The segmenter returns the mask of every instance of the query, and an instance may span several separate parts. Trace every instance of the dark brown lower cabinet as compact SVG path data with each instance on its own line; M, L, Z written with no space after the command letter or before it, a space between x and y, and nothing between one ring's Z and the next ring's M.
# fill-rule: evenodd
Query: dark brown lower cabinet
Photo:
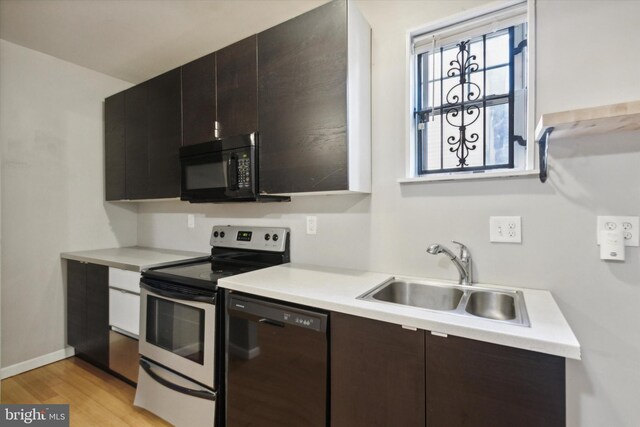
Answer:
M440 337L427 333L426 344L427 426L459 426L490 427L565 426L565 358L452 336Z
M108 288L108 267L71 260L67 260L67 340L69 345L75 348L76 352L105 368L109 363L109 322L108 303L109 299Z
M425 427L425 335L423 331L415 331L404 329L398 325L337 313L331 313L330 321L331 329L331 409L331 427L376 427L400 426L407 427Z
M331 426L336 427L406 426L451 427L471 426L476 427L539 426L552 427L565 425L565 358L452 336L444 337L433 335L429 332L407 330L398 325L331 312Z

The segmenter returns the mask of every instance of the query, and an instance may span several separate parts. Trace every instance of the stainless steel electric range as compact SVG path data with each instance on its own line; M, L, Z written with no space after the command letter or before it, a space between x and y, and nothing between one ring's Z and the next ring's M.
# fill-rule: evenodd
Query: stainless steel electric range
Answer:
M212 426L218 423L216 404L224 387L222 346L224 315L223 293L217 290L217 280L224 277L289 262L289 228L275 228L235 226L214 226L211 235L211 256L142 271L141 285L140 336L139 346L140 358L139 376L134 405L144 408L177 426Z

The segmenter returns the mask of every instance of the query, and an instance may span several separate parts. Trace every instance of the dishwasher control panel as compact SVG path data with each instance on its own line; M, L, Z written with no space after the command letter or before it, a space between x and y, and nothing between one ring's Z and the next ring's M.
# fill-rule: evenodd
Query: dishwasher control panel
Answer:
M248 317L255 317L255 321L270 325L283 327L287 324L296 326L320 332L326 332L327 320L328 315L320 312L316 312L282 304L278 304L270 302L242 296L232 295L228 301L228 309L231 316L235 316L234 312L241 313Z
M283 314L283 322L293 324L302 327L304 327L315 330L320 330L320 319L295 313L285 312Z

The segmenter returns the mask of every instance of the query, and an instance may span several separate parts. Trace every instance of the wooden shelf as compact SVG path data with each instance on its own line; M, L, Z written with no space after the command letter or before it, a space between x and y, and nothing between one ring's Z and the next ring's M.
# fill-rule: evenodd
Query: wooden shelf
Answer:
M614 133L628 131L640 131L640 101L635 101L609 105L561 112L542 115L536 127L535 138L540 145L540 180L545 183L547 176L547 152L549 137L553 135L553 140L609 133Z
M616 104L561 112L542 115L536 128L536 141L542 137L546 129L553 128L553 140L560 139L614 132L631 131L640 131L640 101Z

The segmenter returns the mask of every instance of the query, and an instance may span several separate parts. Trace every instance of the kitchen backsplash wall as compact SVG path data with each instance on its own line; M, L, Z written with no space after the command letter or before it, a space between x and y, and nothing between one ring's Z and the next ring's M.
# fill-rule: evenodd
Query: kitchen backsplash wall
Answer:
M595 230L597 214L640 215L640 134L616 134L555 143L551 137L549 182L542 184L536 178L401 185L395 180L404 176L406 121L406 30L482 4L478 2L388 1L360 1L356 2L373 28L373 194L369 196L319 196L297 197L287 204L194 205L177 202L139 204L138 244L189 250L207 250L210 227L217 224L285 225L292 228L292 261L449 279L457 278L456 271L447 259L426 254L427 245L436 241L447 245L453 239L469 244L474 260L477 281L551 290L582 344L584 361L567 363L568 426L640 425L635 397L640 386L640 316L633 302L640 300L640 248L628 248L626 263L600 262ZM537 114L640 99L637 75L640 59L633 54L640 32L634 17L640 16L640 2L620 1L542 1L537 2L538 35L536 88ZM489 244L488 218L492 215L522 215L523 244ZM306 235L306 215L318 216L318 235ZM196 216L195 228L187 229L187 216L190 212Z
M136 205L117 205L104 202L103 155L103 100L105 96L126 88L130 84L0 39L0 143L2 155L1 195L2 199L2 292L1 320L2 330L1 357L3 368L63 349L66 345L65 320L66 296L60 252L64 251L135 245L137 240Z

